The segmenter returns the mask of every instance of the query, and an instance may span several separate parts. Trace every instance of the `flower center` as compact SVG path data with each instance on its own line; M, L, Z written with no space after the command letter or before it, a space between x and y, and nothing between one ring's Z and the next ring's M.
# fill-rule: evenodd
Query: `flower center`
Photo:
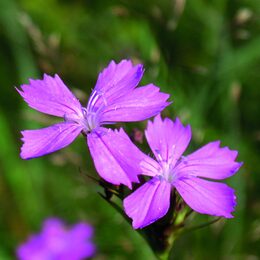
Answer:
M163 161L159 162L159 163L161 167L161 169L159 173L159 176L166 181L170 183L172 183L173 182L175 178L174 177L174 170L173 172L174 167L170 163Z
M87 109L86 108L82 108L83 115L83 119L82 122L81 122L84 127L83 132L87 134L96 128L100 125L99 122L98 117L96 112L91 111L87 111Z
M163 157L160 152L160 150L155 150L156 155L160 168L158 172L158 175L159 179L164 180L170 183L172 183L174 179L174 166L171 160L166 161L168 160L163 159Z
M76 123L82 126L83 128L82 133L87 134L101 125L100 119L100 115L102 111L107 104L102 92L94 90L91 95L86 108L82 107L80 113L65 114L64 117L65 122L71 122Z
M82 132L85 134L87 134L89 133L100 125L98 118L97 113L92 111L87 111L87 109L83 107L82 108L82 113L80 114L74 114L76 113L70 114L65 114L64 118L65 122L69 122L78 124L82 126L83 128Z

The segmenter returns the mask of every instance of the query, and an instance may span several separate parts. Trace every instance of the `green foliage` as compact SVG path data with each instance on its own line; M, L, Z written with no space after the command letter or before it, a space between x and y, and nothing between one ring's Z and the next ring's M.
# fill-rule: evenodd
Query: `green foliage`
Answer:
M29 109L15 91L14 87L27 82L28 78L40 77L44 72L51 74L58 73L70 88L74 89L84 101L94 85L98 72L112 59L118 61L123 58L129 58L145 64L146 72L142 84L153 82L172 95L173 105L164 111L164 115L173 117L177 115L186 123L190 123L193 129L193 148L219 138L223 143L240 152L239 160L245 164L238 174L227 182L237 190L238 205L233 220L222 220L211 226L184 235L177 240L171 254L173 259L250 259L256 259L260 254L260 192L259 133L260 67L260 2L254 0L186 1L182 0L166 1L134 1L120 0L106 1L12 0L0 0L0 7L0 127L1 131L0 140L0 234L1 238L0 259L12 259L17 245L26 239L29 234L38 231L43 219L50 216L59 216L71 224L83 218L93 224L96 230L95 240L99 250L97 258L104 259L153 259L153 254L141 238L122 217L96 193L103 191L86 175L95 176L93 165L83 138L79 138L73 145L54 154L29 161L24 161L19 158L20 137L19 130L47 126L51 119ZM213 218L194 214L193 223L197 224L209 221ZM145 123L127 125L130 134L132 127L145 128Z

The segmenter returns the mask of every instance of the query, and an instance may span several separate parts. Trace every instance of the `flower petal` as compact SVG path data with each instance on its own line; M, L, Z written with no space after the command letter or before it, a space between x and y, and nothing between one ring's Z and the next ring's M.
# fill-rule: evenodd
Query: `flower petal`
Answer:
M193 210L203 214L207 214L217 216L221 216L227 218L232 218L232 213L236 204L236 199L235 195L234 190L225 184L213 182L194 177L190 178L180 178L173 184L176 188L184 200Z
M164 216L167 212L169 208L170 202L171 184L165 181L160 181L156 176L154 178L147 182L130 195L124 199L123 203L125 211L128 216L133 219L133 226L135 229L142 228L154 222Z
M20 245L17 249L16 253L19 260L31 260L40 259L38 260L48 259L48 258L50 254L44 247L43 242L42 244L42 239L40 236L32 235L27 241L25 244Z
M137 88L128 93L127 93L119 98L114 102L110 105L106 107L101 116L101 121L106 122L124 122L137 121L144 120L160 113L164 108L170 104L167 100L170 95L160 92L160 89L152 84L149 85L142 87Z
M24 143L21 149L21 157L24 159L29 159L37 157L54 152L65 147L71 143L80 133L82 129L79 125L71 123L59 123L46 128L35 130L26 130L21 132L23 136L22 140Z
M220 141L216 141L207 144L193 153L187 156L183 157L181 161L175 169L175 171L178 175L182 175L187 174L194 176L204 177L212 179L223 179L231 176L236 173L239 169L243 163L236 162L235 160L237 156L237 151L231 150L227 147L220 148Z
M94 232L94 230L92 226L87 223L83 222L81 222L74 225L70 232L70 235L76 239L74 240L79 240L83 241L87 239L89 239L93 236Z
M150 157L146 156L148 157L144 159L140 162L140 166L142 171L142 175L150 176L153 177L157 175L161 172L161 165L155 160Z
M67 235L68 248L64 252L64 258L59 258L62 259L84 259L94 255L96 250L95 246L90 239L92 238L93 234L93 230L92 226L86 223L82 222L75 225L70 230Z
M58 75L52 77L45 74L43 80L30 80L30 85L22 85L21 90L17 89L19 93L24 99L28 104L32 108L44 113L60 117L64 117L65 114L81 113L81 105L77 99L61 80Z
M147 157L147 156L140 151L131 141L123 129L113 131L112 129L99 128L99 131L95 131L91 133L87 136L87 140L90 152L93 158L95 166L100 176L109 182L116 185L123 184L131 188L132 186L131 182L139 182L137 176L137 175L141 173L140 161Z
M107 68L104 69L99 75L97 82L93 91L91 95L88 107L91 107L91 110L95 110L103 105L108 105L112 104L115 100L124 95L137 86L143 75L143 68L141 64L134 66L130 60L123 60L117 64L113 61L110 62ZM98 96L98 98L93 98L93 96Z
M147 129L145 133L147 140L154 154L158 161L165 161L174 165L179 158L185 150L189 143L191 138L191 130L189 125L184 127L178 118L174 122L168 118L164 118L166 119L162 120L159 114L152 123L150 120L148 123Z

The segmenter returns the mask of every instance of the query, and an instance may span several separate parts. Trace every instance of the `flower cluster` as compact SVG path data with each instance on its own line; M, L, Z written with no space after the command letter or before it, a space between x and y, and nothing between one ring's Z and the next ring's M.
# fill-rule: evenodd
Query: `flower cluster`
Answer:
M30 85L22 85L18 91L30 107L44 113L63 118L63 122L38 130L26 130L22 132L24 142L21 151L21 158L26 159L42 156L68 146L81 132L85 137L97 171L102 178L115 185L124 184L131 189L133 182L139 183L138 175L151 176L149 180L125 198L123 203L126 214L133 219L133 228L142 228L154 222L166 214L170 205L170 195L173 189L176 189L186 203L195 211L200 213L231 218L236 204L234 190L222 183L209 181L208 179L221 180L229 177L236 173L242 164L236 162L237 152L225 147L221 148L219 141L211 142L187 156L182 156L191 139L191 128L182 124L178 118L174 122L170 119L161 119L160 112L170 104L168 94L160 92L159 88L152 84L141 87L137 87L143 75L143 68L141 64L134 66L131 61L123 60L117 64L113 60L99 75L86 107L82 105L56 74L54 78L45 74L43 80L30 80ZM114 130L103 126L114 124L118 122L128 122L144 120L156 116L153 122L149 121L145 134L146 138L155 158L150 157L141 151L135 146L122 128Z
M79 260L88 258L93 256L95 252L95 246L91 240L93 235L93 228L88 224L84 222L78 223L71 227L72 228L67 228L61 220L56 218L48 218L43 224L42 231L38 234L32 235L26 242L18 247L17 251L17 255L20 260L63 260L67 259L72 260Z

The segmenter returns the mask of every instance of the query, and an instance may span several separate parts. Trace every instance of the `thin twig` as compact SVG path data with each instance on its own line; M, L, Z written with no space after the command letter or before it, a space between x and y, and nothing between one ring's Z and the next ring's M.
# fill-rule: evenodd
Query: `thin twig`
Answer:
M181 234L196 230L202 228L203 228L215 223L221 219L221 217L218 217L218 218L208 222L195 226L184 229L181 233Z

